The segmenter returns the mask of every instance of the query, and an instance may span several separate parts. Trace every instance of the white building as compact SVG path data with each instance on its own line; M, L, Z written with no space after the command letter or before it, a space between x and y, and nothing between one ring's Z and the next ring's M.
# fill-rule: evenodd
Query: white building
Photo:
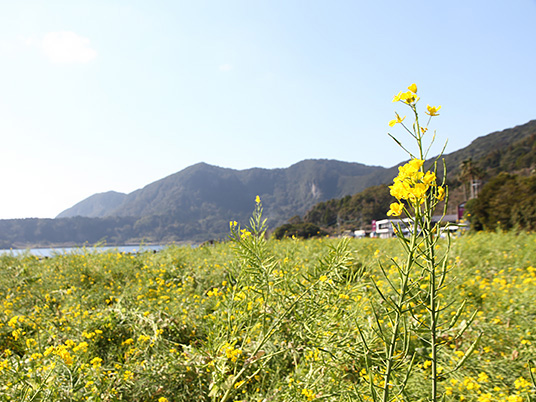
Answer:
M409 228L410 220L407 218L403 219L386 219L375 221L373 221L371 237L390 238L395 236L395 227L401 226L400 227L404 235L409 234Z
M395 227L400 229L405 236L410 234L411 221L408 217L404 219L385 219L372 222L372 230L371 237L388 238L395 237ZM441 221L443 222L456 223L458 217L456 213L451 215L437 215L432 217L432 222L435 223ZM458 230L458 226L451 226L448 230L453 231Z

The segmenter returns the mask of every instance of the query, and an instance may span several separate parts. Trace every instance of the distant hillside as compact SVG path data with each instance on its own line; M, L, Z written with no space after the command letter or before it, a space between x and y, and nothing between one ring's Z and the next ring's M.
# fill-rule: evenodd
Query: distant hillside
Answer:
M103 217L109 215L108 211L113 210L120 206L124 202L127 195L123 193L120 193L113 191L95 194L84 200L78 203L72 207L60 213L56 218L65 218L78 216L87 217Z
M536 230L536 174L529 175L511 174L502 172L489 180L482 188L477 197L467 202L466 209L470 214L469 220L472 228L478 230L525 230L532 231Z
M294 214L305 212L317 202L358 192L369 186L368 176L386 168L331 160L305 160L284 169L260 169L234 170L201 163L189 167L179 172L152 183L141 189L114 200L122 202L116 204L110 203L108 208L104 208L103 195L92 196L68 210L61 213L59 217L75 216L94 217L112 216L144 218L142 222L150 222L161 216L180 225L200 225L199 232L227 230L228 220L246 219L251 212L254 198L258 194L264 202L266 216L272 225L280 224Z
M533 137L532 144L536 133L536 120L533 120L528 123L511 128L489 134L485 136L475 139L470 145L455 152L445 155L448 171L448 176L450 180L454 180L460 173L461 165L463 161L470 159L478 162L485 171L491 166L489 162L491 155L510 155L509 159L516 159L522 156L523 152L531 150L522 144L526 141L530 142ZM501 171L507 171L516 170L512 163L508 165L504 164L495 174ZM522 151L514 156L512 153L514 149ZM501 167L497 165L494 167Z
M230 219L246 223L253 208L255 195L259 195L263 202L265 216L271 229L282 224L295 215L307 216L307 220L337 221L338 226L343 219L363 227L373 217L385 210L384 203L388 201L384 187L362 191L374 186L390 183L397 173L398 165L388 168L331 160L306 160L283 169L260 169L235 170L199 163L148 185L129 194L111 192L93 195L58 215L55 220L18 220L0 221L0 245L7 247L14 246L93 242L103 240L111 244L122 244L141 241L165 243L176 241L200 241L225 237ZM536 120L526 124L478 138L465 148L444 156L447 164L449 182L456 185L461 163L470 158L476 163L482 163L485 170L495 172L516 167L527 169L534 161ZM320 207L312 208L319 203L325 203Z
M534 174L536 167L536 120L524 125L494 133L478 138L467 147L444 156L447 167L447 173L450 190L450 202L449 213L456 213L458 204L464 201L467 194L463 191L460 177L462 161L471 160L476 170L480 172L479 178L484 181L503 173L515 173ZM387 185L374 186L350 197L337 198L315 204L303 217L304 222L314 224L324 230L332 232L348 229L370 229L371 220L378 220L386 218L386 213L393 199L390 195ZM383 181L387 175L386 181L390 183L397 173L396 166L384 172L378 172L376 178ZM525 185L524 196L532 199L536 196L528 194L533 187ZM504 203L504 209L509 209L514 204L511 200ZM528 211L530 202L526 202L525 210ZM532 227L530 223L524 223L524 227ZM492 219L485 225L492 227L491 223ZM489 191L485 194L489 197ZM504 215L502 220L506 222Z
M484 178L488 177L492 177L502 172L524 172L531 173L536 167L536 132L533 134L514 143L506 147L501 147L492 151L486 155L477 160L477 167L484 173Z
M307 223L311 223L329 231L329 228L339 231L346 229L365 229L370 230L372 220L378 220L387 218L386 214L393 199L389 192L388 186L385 184L377 186L369 187L363 191L353 195L318 203L305 214L303 221Z
M135 218L93 218L75 217L73 218L45 219L30 218L26 219L12 219L0 220L0 249L36 247L78 246L87 244L91 245L103 241L113 245L125 244L125 240L135 236L134 228Z

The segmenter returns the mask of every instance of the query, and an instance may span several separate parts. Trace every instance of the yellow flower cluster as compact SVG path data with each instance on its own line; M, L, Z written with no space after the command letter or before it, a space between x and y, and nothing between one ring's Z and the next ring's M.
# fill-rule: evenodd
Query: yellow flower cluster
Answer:
M417 89L417 87L415 83L411 84L408 88L409 91L405 92L400 92L396 95L394 96L393 101L394 102L402 101L403 102L411 105L416 103L420 98L416 95Z
M151 337L147 335L143 335L143 334L139 336L138 339L139 342L143 343L147 342L151 340Z
M421 99L417 95L417 87L415 82L408 87L408 92L400 92L393 97L393 102L402 102L412 107L415 107L415 104ZM441 106L433 106L427 105L427 110L425 113L432 117L435 116L439 116L438 112L441 108ZM392 127L398 123L402 123L405 118L405 116L401 118L396 112L396 119L389 121L389 126ZM427 129L422 127L423 134Z
M68 349L68 345L60 345L56 347L49 347L46 351L45 349L44 356L50 355L48 354L52 353L58 356L63 360L65 364L70 365L73 363L73 359Z
M432 186L437 186L437 192L436 196L440 201L444 199L445 192L444 188L436 185L436 176L434 172L427 171L425 174L422 170L424 161L420 159L413 159L399 168L399 174L394 180L394 184L389 187L391 195L397 198L398 202L390 204L390 209L387 214L389 216L400 216L404 209L404 205L400 200L407 200L415 206L422 204L426 197L428 191Z
M223 347L221 348L222 352L224 352L227 358L233 362L236 362L242 353L242 350L238 348L235 348L233 344L225 343Z
M307 398L308 401L314 400L316 397L315 393L311 390L304 388L301 393L303 395Z

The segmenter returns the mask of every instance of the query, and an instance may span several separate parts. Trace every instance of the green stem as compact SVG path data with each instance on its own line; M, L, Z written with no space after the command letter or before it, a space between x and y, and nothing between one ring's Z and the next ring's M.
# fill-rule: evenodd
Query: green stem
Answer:
M434 245L432 229L432 214L433 205L428 197L425 202L426 215L423 224L423 234L425 245L425 250L429 276L429 304L430 324L429 331L431 351L431 402L437 402L437 317L438 313L437 305L436 266Z
M429 306L430 322L429 331L431 351L431 368L432 374L431 383L431 402L437 402L437 308L437 304L436 267L434 245L432 230L432 217L435 206L433 202L427 196L424 206L424 214L422 222L422 234L425 247L425 255L427 262L429 277ZM420 157L421 161L425 159L422 144L422 134L419 122L417 109L413 105L413 109L415 116L415 127ZM424 166L420 168L424 174Z
M386 368L384 376L384 384L382 398L383 402L389 402L389 391L390 393L389 385L394 363L394 359L401 322L402 312L407 293L410 274L414 260L414 253L416 245L417 229L417 225L415 220L410 246L405 267L406 269L403 275L402 283L397 303L395 307L395 322L389 345L387 357Z

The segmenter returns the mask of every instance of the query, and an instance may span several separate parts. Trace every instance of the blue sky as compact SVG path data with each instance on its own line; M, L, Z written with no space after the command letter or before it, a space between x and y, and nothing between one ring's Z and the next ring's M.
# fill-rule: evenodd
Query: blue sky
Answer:
M400 127L388 128L395 111L406 115L403 105L390 103L394 95L414 82L418 85L421 104L442 105L441 114L431 122L440 144L448 139L447 153L460 149L479 136L535 120L536 0L488 0L436 2L424 1L294 0L215 0L163 1L82 0L24 1L3 3L0 18L0 165L3 180L0 218L51 217L92 194L112 190L128 193L198 162L236 169L286 167L308 158L326 158L390 167L407 157L387 135L388 131L406 141Z

